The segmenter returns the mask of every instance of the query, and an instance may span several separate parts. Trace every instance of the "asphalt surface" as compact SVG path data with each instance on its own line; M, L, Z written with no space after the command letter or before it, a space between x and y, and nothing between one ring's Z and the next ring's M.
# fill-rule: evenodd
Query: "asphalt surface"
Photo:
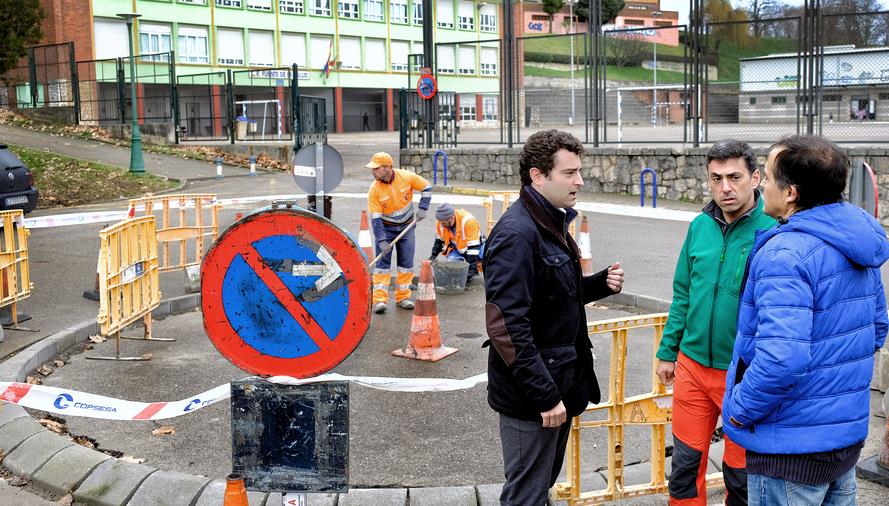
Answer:
M351 387L350 482L354 487L435 486L501 482L502 472L495 414L485 404L483 386L456 393L401 394ZM154 353L151 362L115 363L88 361L73 349L66 365L44 379L46 384L139 401L178 400L245 375L215 351L203 331L199 312L169 317L153 324L156 337L176 337L176 343L124 342L124 354ZM32 230L29 247L34 292L18 306L34 318L22 324L40 331L30 332L7 330L0 351L2 357L72 324L96 318L98 304L81 297L82 290L93 287L100 224ZM444 344L461 350L436 365L392 357L389 352L406 345L411 313L392 308L386 314L374 317L369 332L355 353L333 371L345 374L408 377L464 378L485 370L485 351L480 348L484 333L483 290L477 281L463 296L439 296L438 305ZM229 405L223 402L192 414L161 423L175 427L175 436L151 437L154 422L110 422L70 417L67 422L70 432L95 438L101 447L117 450L164 469L223 478L230 468ZM619 260L628 273L624 291L670 299L672 272L688 223L589 213L594 263L602 267ZM221 198L301 193L288 174L266 173L247 179L244 169L226 168L227 178L193 180L216 174L208 163L146 154L149 171L188 181L183 192L214 192ZM128 149L25 131L0 125L0 140L123 166L129 161ZM363 166L372 151L397 151L397 137L391 134L331 136L330 143L342 152L347 174L338 192L363 193L372 179ZM651 336L632 334L626 394L645 393L650 376ZM333 221L356 234L360 215L366 204L361 198L335 198ZM607 462L604 431L584 437L584 468L598 468ZM648 431L626 428L626 462L647 459ZM418 225L417 260L427 256L433 241L432 219ZM183 294L183 273L162 274L161 287L165 298ZM600 379L606 377L610 339L607 335L594 337ZM123 210L124 201L76 209L35 211L31 216L90 210ZM224 207L220 220L222 229L234 222L236 216L262 204ZM581 200L633 204L633 197L581 194ZM0 484L0 504L31 504L17 499L18 490ZM590 308L590 320L629 314L619 308ZM666 206L695 212L699 205L664 202ZM86 354L113 352L107 342ZM478 217L485 216L481 206L465 206ZM499 186L473 184L474 188L507 189Z

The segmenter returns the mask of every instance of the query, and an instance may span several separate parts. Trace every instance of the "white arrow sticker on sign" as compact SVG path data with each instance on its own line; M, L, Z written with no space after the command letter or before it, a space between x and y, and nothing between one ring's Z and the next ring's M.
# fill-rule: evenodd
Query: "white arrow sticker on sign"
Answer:
M342 271L335 259L329 253L322 245L317 252L317 256L322 262L322 264L310 264L306 263L296 264L292 265L292 274L295 276L321 276L315 283L316 290L321 291L338 278Z

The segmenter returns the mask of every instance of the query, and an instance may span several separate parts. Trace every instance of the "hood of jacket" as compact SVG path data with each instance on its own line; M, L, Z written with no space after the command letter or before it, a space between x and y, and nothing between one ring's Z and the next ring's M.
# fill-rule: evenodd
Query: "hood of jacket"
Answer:
M764 232L757 242L761 245L777 234L797 231L817 237L836 249L853 263L867 268L879 268L889 257L889 244L886 233L878 222L861 208L844 202L809 208L793 214L786 223Z

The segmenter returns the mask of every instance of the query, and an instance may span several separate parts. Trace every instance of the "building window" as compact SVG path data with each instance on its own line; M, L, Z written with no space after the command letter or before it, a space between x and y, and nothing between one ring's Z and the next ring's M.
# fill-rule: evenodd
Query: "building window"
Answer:
M750 97L749 100L749 105L756 105L757 99L756 97Z
M272 32L268 31L258 31L250 30L248 34L249 46L249 64L252 66L275 66L274 36Z
M279 9L281 13L292 14L303 14L303 0L279 0Z
M476 121L476 99L475 95L460 95L460 121Z
M480 12L480 30L486 32L497 32L496 15L496 9L494 5L486 4L481 7Z
M306 38L304 34L288 33L281 33L281 64L289 67L293 64L297 64L301 69L307 65L306 56Z
M247 5L248 9L260 10L267 11L272 11L272 0L247 0Z
M464 0L461 0L458 5L458 27L462 30L475 30L474 26L475 4Z
M241 0L216 0L216 6L226 7L241 8L242 6Z
M390 23L407 24L408 22L408 7L407 0L390 0Z
M437 3L437 26L443 28L454 28L454 14L453 3L449 0L442 0Z
M822 102L839 102L842 100L842 96L837 94L830 94L826 95L822 95Z
M624 25L637 26L644 26L644 22L643 20L631 19L624 19Z
M383 0L365 0L365 8L364 19L371 21L383 21L384 15Z
M310 5L309 14L319 16L331 16L330 0L311 0L312 3Z
M361 48L360 39L356 37L340 37L339 44L339 53L337 56L341 63L340 68L356 70L361 68Z
M498 51L497 48L489 47L481 47L480 64L480 75L492 76L497 74Z
M421 0L414 0L413 5L413 23L418 25L422 25L423 21L423 5Z
M390 58L391 70L396 71L407 71L408 65L408 42L404 41L396 41L392 40L390 46Z
M786 104L787 102L787 97L785 96L775 96L771 97L771 103L774 104Z
M204 63L209 63L208 40L207 28L189 27L180 25L178 29L178 61L182 63L193 63L197 64Z
M366 38L364 45L364 68L369 71L385 71L387 68L387 63L385 45L385 39L380 39Z
M642 5L637 5L631 4L626 6L630 10L645 10L649 9L647 7Z
M221 65L244 65L244 57L243 34L242 30L238 29L230 29L218 28L216 33L217 37L217 63Z
M450 45L442 45L436 47L436 63L438 72L445 74L453 74L455 71L455 61L454 46Z
M654 26L659 27L668 27L673 26L672 22L668 21L654 21Z
M150 53L168 53L171 49L171 31L168 25L148 23L142 22L139 26L139 47L140 53L144 55ZM169 61L169 54L154 54L142 57L143 59L151 61Z
M323 36L312 35L310 38L310 48L311 68L320 70L324 68L328 61L328 59L335 56L332 46L332 38Z
M459 74L470 75L475 73L475 46L460 46L458 50L458 70Z
M498 96L484 96L482 101L483 105L483 120L488 121L494 121L498 120Z
M359 19L359 5L357 0L340 0L338 3L338 11L339 17L349 19Z
M453 118L455 113L454 104L441 104L439 107L439 116L446 118Z
M531 17L532 21L549 21L549 16L547 15L532 15Z

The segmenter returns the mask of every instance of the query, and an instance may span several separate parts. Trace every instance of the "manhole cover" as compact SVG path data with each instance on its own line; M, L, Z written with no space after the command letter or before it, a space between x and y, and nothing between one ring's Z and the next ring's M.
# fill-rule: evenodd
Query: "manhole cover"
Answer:
M478 333L459 333L455 335L460 338L468 339L482 337L482 334Z

